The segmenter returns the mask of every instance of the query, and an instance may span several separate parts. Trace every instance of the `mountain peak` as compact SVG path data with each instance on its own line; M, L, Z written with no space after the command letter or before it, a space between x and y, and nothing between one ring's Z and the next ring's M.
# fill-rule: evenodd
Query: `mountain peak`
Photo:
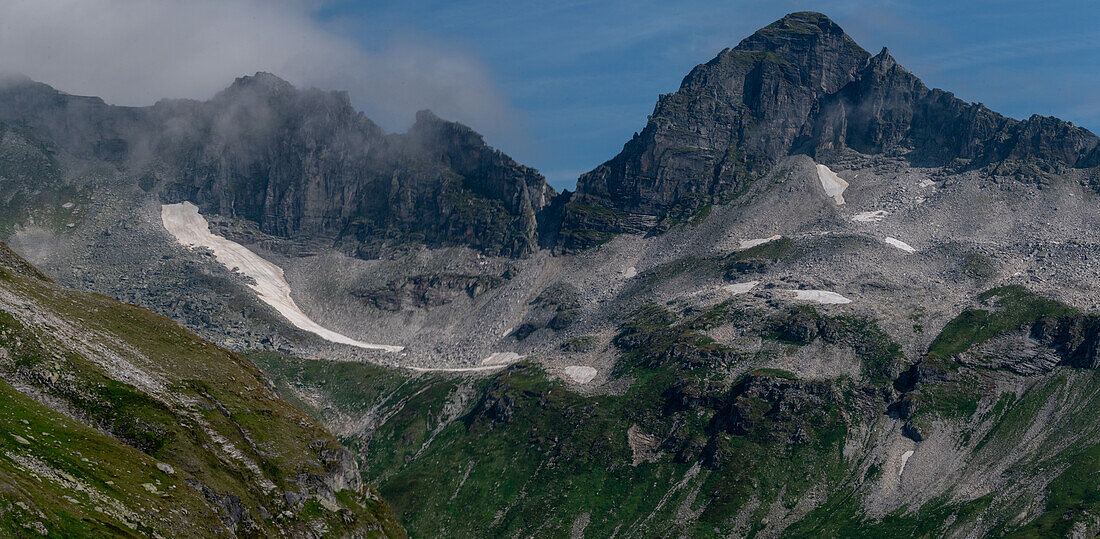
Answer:
M766 34L783 33L806 34L841 28L824 13L809 11L789 13L780 19L759 30L754 34Z
M225 90L222 93L234 94L244 92L250 92L265 95L275 95L288 93L296 90L292 84L285 80L271 73L261 71L249 76L244 76L236 78L232 84Z
M416 112L414 125L428 125L445 122L445 121L429 109L423 109Z
M846 34L842 28L826 16L816 12L796 12L788 15L761 29L742 41L726 55L740 62L749 61L755 63L762 61L769 65L760 65L744 76L750 90L757 89L757 83L785 85L787 90L812 98L819 94L835 92L853 79L856 73L866 65L871 55ZM771 105L800 108L802 98ZM802 111L770 111L782 114Z
M850 53L869 56L869 54L857 45L844 31L840 26L823 14L816 12L798 12L789 14L761 29L742 41L736 48L737 50L762 51L781 53L792 48L801 48L814 44L819 47L848 49Z
M691 71L676 93L661 97L645 130L627 144L620 155L578 180L577 200L612 206L627 212L661 217L669 211L682 211L682 193L702 193L719 197L739 190L778 159L787 154L818 100L847 86L868 65L870 54L853 41L837 24L818 12L798 12L785 16ZM674 189L661 186L663 171L696 169L708 171L677 176ZM698 155L665 149L708 148Z
M829 29L839 29L838 25L823 13L811 11L802 11L789 13L781 18L758 30L755 34L769 34L782 33L805 34L817 33Z
M868 69L872 70L885 71L895 67L899 67L904 70L904 67L900 66L894 58L890 54L887 48L883 47L880 52L870 59Z
M714 59L691 70L676 93L661 96L644 131L625 144L622 153L579 178L574 205L600 206L648 218L585 229L594 220L578 211L562 225L578 229L569 237L582 239L566 249L586 245L587 238L606 238L606 230L637 232L670 215L680 219L707 201L720 200L742 191L765 174L776 162L795 152L817 157L850 150L867 154L899 152L925 167L961 163L977 168L1007 160L1041 159L1062 167L1100 162L1100 147L1094 134L1056 120L1034 119L1021 122L1001 116L981 106L968 104L941 90L932 90L895 60L885 46L873 57L828 17L818 12L797 12L786 15L741 41L735 48L723 50Z

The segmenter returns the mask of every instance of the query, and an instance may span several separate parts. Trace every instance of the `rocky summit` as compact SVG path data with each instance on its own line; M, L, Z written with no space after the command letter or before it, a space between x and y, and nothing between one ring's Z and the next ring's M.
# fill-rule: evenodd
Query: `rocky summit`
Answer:
M1089 168L1099 164L1096 135L1055 118L1034 116L1024 122L1006 118L978 104L967 103L942 90L931 90L890 56L886 49L873 57L823 14L806 12L792 14L762 29L688 74L677 93L661 96L645 128L626 144L619 155L578 179L577 191L566 205L562 246L584 248L607 239L612 231L652 231L663 220L688 218L706 205L736 198L785 156L804 153L819 160L835 159L846 150L867 154L899 155L915 166L948 166L960 170L993 165L1033 173L1064 167Z
M239 79L208 101L172 100L141 108L116 107L20 78L0 85L0 236L12 249L0 249L0 401L8 402L0 444L0 528L21 533L183 534L206 527L224 535L355 536L416 536L689 537L1096 536L1100 531L1100 270L1100 146L1094 133L1053 117L1013 119L925 85L884 50L872 56L822 13L792 13L690 71L677 92L660 97L648 123L610 160L580 177L575 192L555 193L538 172L487 146L474 130L422 111L406 133L388 134L351 106L347 94L299 88L265 72Z

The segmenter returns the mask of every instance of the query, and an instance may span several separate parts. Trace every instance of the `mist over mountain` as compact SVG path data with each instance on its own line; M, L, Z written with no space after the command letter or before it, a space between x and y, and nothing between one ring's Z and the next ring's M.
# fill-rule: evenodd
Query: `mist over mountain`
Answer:
M324 22L318 15L334 3L308 0L271 1L247 0L91 0L83 2L39 2L31 0L9 0L0 5L0 48L8 52L0 57L0 74L22 74L70 93L97 95L113 105L148 106L163 98L208 99L238 76L259 71L274 72L298 85L347 90L351 100L389 130L404 129L413 122L417 110L430 108L450 118L474 124L497 140L521 136L521 117L498 88L489 67L471 52L453 42L441 42L413 32L392 31L386 39L376 38L366 43L336 21Z
M537 244L535 215L555 193L538 173L487 147L480 136L463 125L443 121L427 110L417 114L417 121L405 135L389 135L351 106L347 93L297 89L272 74L260 73L240 79L209 101L166 100L145 108L111 106L96 98L74 97L32 81L13 82L0 91L0 120L30 127L74 158L102 161L149 190L164 191L164 201L191 200L212 213L251 220L264 232L291 239L328 240L354 254L373 255L387 243L420 237L429 245L470 244L492 254L529 255Z

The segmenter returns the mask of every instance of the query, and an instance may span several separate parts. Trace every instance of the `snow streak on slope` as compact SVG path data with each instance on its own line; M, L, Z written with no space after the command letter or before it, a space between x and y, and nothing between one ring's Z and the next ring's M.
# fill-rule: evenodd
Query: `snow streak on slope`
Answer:
M887 237L884 241L889 244L899 249L908 253L913 253L917 250L908 244L900 240L891 237Z
M739 249L744 250L778 240L783 237L780 235L774 235L769 237L756 239L740 240Z
M369 349L400 352L404 347L364 343L322 327L303 313L290 296L291 289L284 276L282 269L240 245L210 232L208 222L200 215L196 206L188 202L178 204L162 205L162 219L164 227L182 244L189 247L204 247L213 251L217 261L231 270L239 271L254 281L250 286L262 301L274 308L296 327L315 334L329 341Z
M759 281L750 281L742 283L736 283L722 286L721 289L734 295L737 295L749 292L759 284Z
M865 223L882 221L885 217L889 215L889 212L882 210L872 211L861 212L850 218L854 222L865 222Z
M851 303L851 300L835 292L820 290L793 290L796 300L805 301L810 301L823 304L846 304Z

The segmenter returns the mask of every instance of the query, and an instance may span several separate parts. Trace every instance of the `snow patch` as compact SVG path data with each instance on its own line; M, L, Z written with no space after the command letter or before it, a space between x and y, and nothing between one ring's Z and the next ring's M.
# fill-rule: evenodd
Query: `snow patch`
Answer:
M903 473L906 466L907 462L914 453L914 450L908 450L902 454L901 459L901 465L898 474L900 478Z
M485 366L491 365L496 366L501 366L509 364L519 360L522 356L513 352L496 352L491 354L480 363Z
M751 290L759 284L759 281L750 281L748 282L731 284L722 286L721 289L734 295L737 295L745 293Z
M818 164L817 169L818 177L826 194L834 200L837 205L841 205L845 204L843 193L849 185L846 181L842 179L835 173L825 165Z
M742 250L754 247L778 240L783 237L780 235L774 235L768 238L750 239L746 240L742 239L739 243L739 248Z
M411 370L418 372L450 372L454 373L469 372L479 372L490 371L504 368L513 363L525 357L513 352L494 352L481 361L481 366L472 367L437 368L433 367L407 367Z
M598 372L595 368L588 366L582 366L573 365L565 367L564 371L567 376L575 382L579 384L586 384L592 381L597 376Z
M481 372L501 369L508 366L505 364L497 364L495 365L491 365L475 367L436 368L434 367L406 367L410 370L417 372L449 372L453 373L472 372Z
M637 271L635 267L631 266L622 271L622 274L625 279L629 279L634 277L637 275Z
M796 300L805 301L810 301L822 304L846 304L851 303L851 300L835 292L820 290L793 290Z
M362 342L332 331L319 325L302 312L291 297L291 289L281 268L257 255L241 245L210 232L208 222L199 213L197 207L189 202L177 204L162 205L162 219L164 227L183 245L189 247L202 247L212 250L218 262L233 271L238 271L255 281L249 286L263 302L274 308L296 327L319 336L327 341L369 349L399 352L403 350L402 346L381 345Z
M75 204L71 202L67 202L61 205L62 208L67 210L71 209L76 206L75 205Z
M884 239L885 243L889 244L899 249L908 253L916 252L916 249L912 247L908 244L900 240L891 237L887 237Z
M935 185L935 181L928 179L923 179L918 185L919 187L924 188L930 187Z
M889 212L884 210L876 210L874 211L860 212L852 217L851 220L855 222L877 222L882 221L885 217L889 215Z

